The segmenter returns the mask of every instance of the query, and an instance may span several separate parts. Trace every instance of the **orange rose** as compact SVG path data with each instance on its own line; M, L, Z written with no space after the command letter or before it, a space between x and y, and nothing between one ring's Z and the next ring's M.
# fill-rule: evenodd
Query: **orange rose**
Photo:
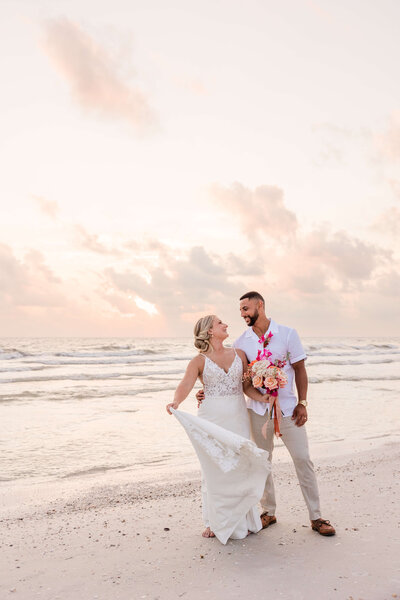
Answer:
M252 382L253 386L257 388L258 387L262 387L263 383L263 380L261 376L257 375L252 378Z
M275 378L271 377L267 377L265 380L265 387L271 390L278 388L278 383Z

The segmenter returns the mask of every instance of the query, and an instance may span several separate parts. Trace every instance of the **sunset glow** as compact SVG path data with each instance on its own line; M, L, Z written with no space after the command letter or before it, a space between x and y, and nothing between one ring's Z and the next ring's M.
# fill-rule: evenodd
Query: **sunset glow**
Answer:
M0 321L2 336L191 336L193 322L202 314L216 313L230 325L232 336L243 328L237 301L244 291L255 288L266 296L268 314L308 335L394 335L398 329L400 209L400 84L398 74L400 4L389 0L378 3L313 1L187 2L73 1L2 1L0 29L2 92L0 99L1 138Z

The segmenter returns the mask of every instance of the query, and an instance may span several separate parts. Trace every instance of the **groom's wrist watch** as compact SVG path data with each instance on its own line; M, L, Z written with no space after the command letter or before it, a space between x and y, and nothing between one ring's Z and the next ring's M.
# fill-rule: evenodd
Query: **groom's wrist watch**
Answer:
M299 404L304 405L302 406L307 407L308 403L307 400L299 400L298 403Z

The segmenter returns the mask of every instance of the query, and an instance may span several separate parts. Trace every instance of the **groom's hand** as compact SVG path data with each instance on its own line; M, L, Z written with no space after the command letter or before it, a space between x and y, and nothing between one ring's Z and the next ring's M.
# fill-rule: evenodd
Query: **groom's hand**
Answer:
M196 397L198 404L198 409L200 405L201 404L205 397L204 391L205 390L201 389L196 393Z
M307 415L307 410L305 406L301 404L298 404L295 408L292 416L292 420L295 420L295 424L299 427L303 426L306 422L308 418Z

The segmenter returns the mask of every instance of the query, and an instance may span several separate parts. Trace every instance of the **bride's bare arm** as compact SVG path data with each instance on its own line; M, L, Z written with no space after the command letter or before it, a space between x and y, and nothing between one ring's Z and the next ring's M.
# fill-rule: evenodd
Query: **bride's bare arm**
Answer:
M173 402L168 404L166 407L167 412L171 415L170 408L177 409L189 394L193 388L197 379L200 374L200 370L203 363L201 356L197 356L190 361L187 367L185 374L183 378L176 389Z
M250 379L243 379L243 391L245 395L252 399L260 402L269 403L269 398L267 394L262 394L258 389L254 388ZM248 368L248 364L246 354L241 350L236 349L237 353L241 359L243 364L243 375L246 375Z

